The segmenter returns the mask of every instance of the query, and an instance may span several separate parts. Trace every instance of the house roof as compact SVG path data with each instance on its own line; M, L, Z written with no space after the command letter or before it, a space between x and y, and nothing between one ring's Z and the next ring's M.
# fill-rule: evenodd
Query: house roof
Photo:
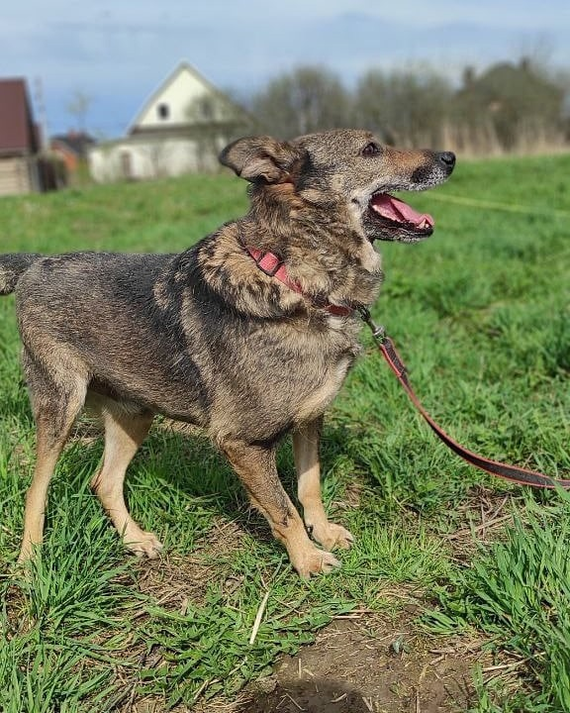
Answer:
M127 134L132 135L138 132L138 126L143 120L148 111L168 88L178 79L181 74L187 73L209 94L214 95L221 99L226 106L231 107L236 114L242 116L247 122L251 122L251 118L243 108L238 106L225 94L218 89L207 80L186 61L182 61L175 69L159 86L149 97L144 103L132 122L127 129Z
M25 80L21 77L11 79L0 79L0 153L7 154L22 154L37 153L39 144L34 124Z

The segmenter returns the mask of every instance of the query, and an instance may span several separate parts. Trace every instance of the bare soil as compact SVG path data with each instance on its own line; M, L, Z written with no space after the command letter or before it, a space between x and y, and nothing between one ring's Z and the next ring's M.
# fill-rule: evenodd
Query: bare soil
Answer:
M480 646L474 645L475 652L455 642L427 639L416 631L409 614L394 624L383 622L372 616L365 615L357 619L338 620L319 633L314 644L306 647L293 657L286 657L279 661L272 677L256 683L248 690L242 703L234 709L237 713L266 713L272 711L283 713L297 713L301 711L326 713L427 713L465 711L468 703L472 667Z
M471 689L471 671L476 661L482 659L480 641L469 644L448 639L430 639L419 632L413 623L414 613L408 611L395 622L389 623L368 612L354 618L338 619L319 633L314 644L302 648L296 656L286 656L277 661L273 674L250 685L233 701L221 698L198 703L193 710L197 713L360 713L456 713L468 710ZM147 698L132 702L128 709L129 713L164 713L162 702ZM188 707L177 707L174 713L187 713Z
M410 597L408 607L391 617L369 612L360 612L334 621L318 633L313 644L302 648L297 655L279 658L270 676L252 683L232 701L222 698L199 702L192 710L201 713L392 713L463 713L469 708L472 685L472 669L478 661L484 669L492 663L489 655L481 652L481 642L428 636L417 625L418 609ZM156 597L164 607L183 608L188 594L188 582L196 582L190 598L200 598L207 577L203 561L186 557L148 569L140 584L143 591ZM473 527L479 540L491 538L510 516L505 514L506 496L489 496L484 492L478 494L479 513L466 506L471 514L469 525L449 536L457 560L467 560L474 547ZM154 699L132 700L120 713L164 713L163 703ZM234 523L222 525L212 533L218 547L225 548L242 534L240 527ZM188 707L177 707L173 713L187 713ZM397 600L408 599L403 590ZM228 539L227 526L233 531ZM224 586L231 587L233 582L227 581Z

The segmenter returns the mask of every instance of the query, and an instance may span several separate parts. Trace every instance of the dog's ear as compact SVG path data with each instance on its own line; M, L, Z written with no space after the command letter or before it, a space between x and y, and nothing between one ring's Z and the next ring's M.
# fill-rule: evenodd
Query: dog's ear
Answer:
M290 173L294 165L303 158L305 151L287 142L281 142L267 136L257 136L238 139L229 145L221 152L219 159L222 164L234 170L237 175L251 182L262 181L269 183L277 183L291 181Z

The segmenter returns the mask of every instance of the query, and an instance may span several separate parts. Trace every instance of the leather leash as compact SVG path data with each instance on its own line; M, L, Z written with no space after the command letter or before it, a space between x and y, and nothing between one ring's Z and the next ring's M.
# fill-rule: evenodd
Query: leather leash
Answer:
M375 324L367 308L359 307L358 310L362 319L369 327L379 350L396 376L412 402L433 431L447 446L463 459L472 465L487 472L516 483L523 484L538 488L553 489L557 487L570 488L570 479L555 479L541 473L491 460L481 456L463 447L448 435L433 419L423 406L413 389L408 378L406 367L396 349L392 340L386 335L384 327Z
M462 446L447 434L434 420L426 410L415 393L408 378L407 369L396 349L392 340L386 335L384 327L375 324L368 309L362 305L356 308L362 319L370 329L379 350L416 408L433 431L449 448L465 461L478 468L494 475L513 482L543 489L554 489L558 487L570 489L570 479L555 479L541 473L491 460L477 454ZM264 251L243 244L244 249L254 261L257 267L269 277L275 277L292 290L307 297L299 285L290 278L282 259L273 253ZM321 303L311 299L313 305L337 316L348 316L354 312L352 308L332 304L325 300Z

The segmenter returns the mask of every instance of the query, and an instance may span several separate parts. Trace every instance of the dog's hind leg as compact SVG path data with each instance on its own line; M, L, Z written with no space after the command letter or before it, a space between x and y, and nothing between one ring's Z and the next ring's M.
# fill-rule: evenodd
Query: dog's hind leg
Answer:
M81 364L56 360L48 367L34 360L25 349L23 355L23 364L27 379L36 427L36 463L32 483L27 491L22 545L19 556L20 563L29 559L33 552L33 546L41 544L45 517L45 510L48 487L57 462L76 418L84 403L86 390L87 376ZM61 368L64 363L66 368Z
M321 419L317 419L293 433L293 449L298 478L298 498L302 505L305 524L314 539L327 549L331 550L337 547L347 549L353 544L353 537L349 531L342 526L329 522L322 501L320 479L319 446L321 423Z
M163 546L153 533L142 530L129 513L124 500L124 481L128 465L148 433L154 416L147 412L131 412L106 399L100 410L105 429L105 447L102 467L92 480L91 485L123 540L126 547L139 556L146 555L151 558L157 557Z
M275 448L249 444L242 441L225 441L220 444L224 452L246 488L252 503L267 519L275 537L283 543L287 549L292 564L302 577L308 577L312 574L329 571L341 563L329 552L318 549L309 538L299 514L280 483L275 462Z

